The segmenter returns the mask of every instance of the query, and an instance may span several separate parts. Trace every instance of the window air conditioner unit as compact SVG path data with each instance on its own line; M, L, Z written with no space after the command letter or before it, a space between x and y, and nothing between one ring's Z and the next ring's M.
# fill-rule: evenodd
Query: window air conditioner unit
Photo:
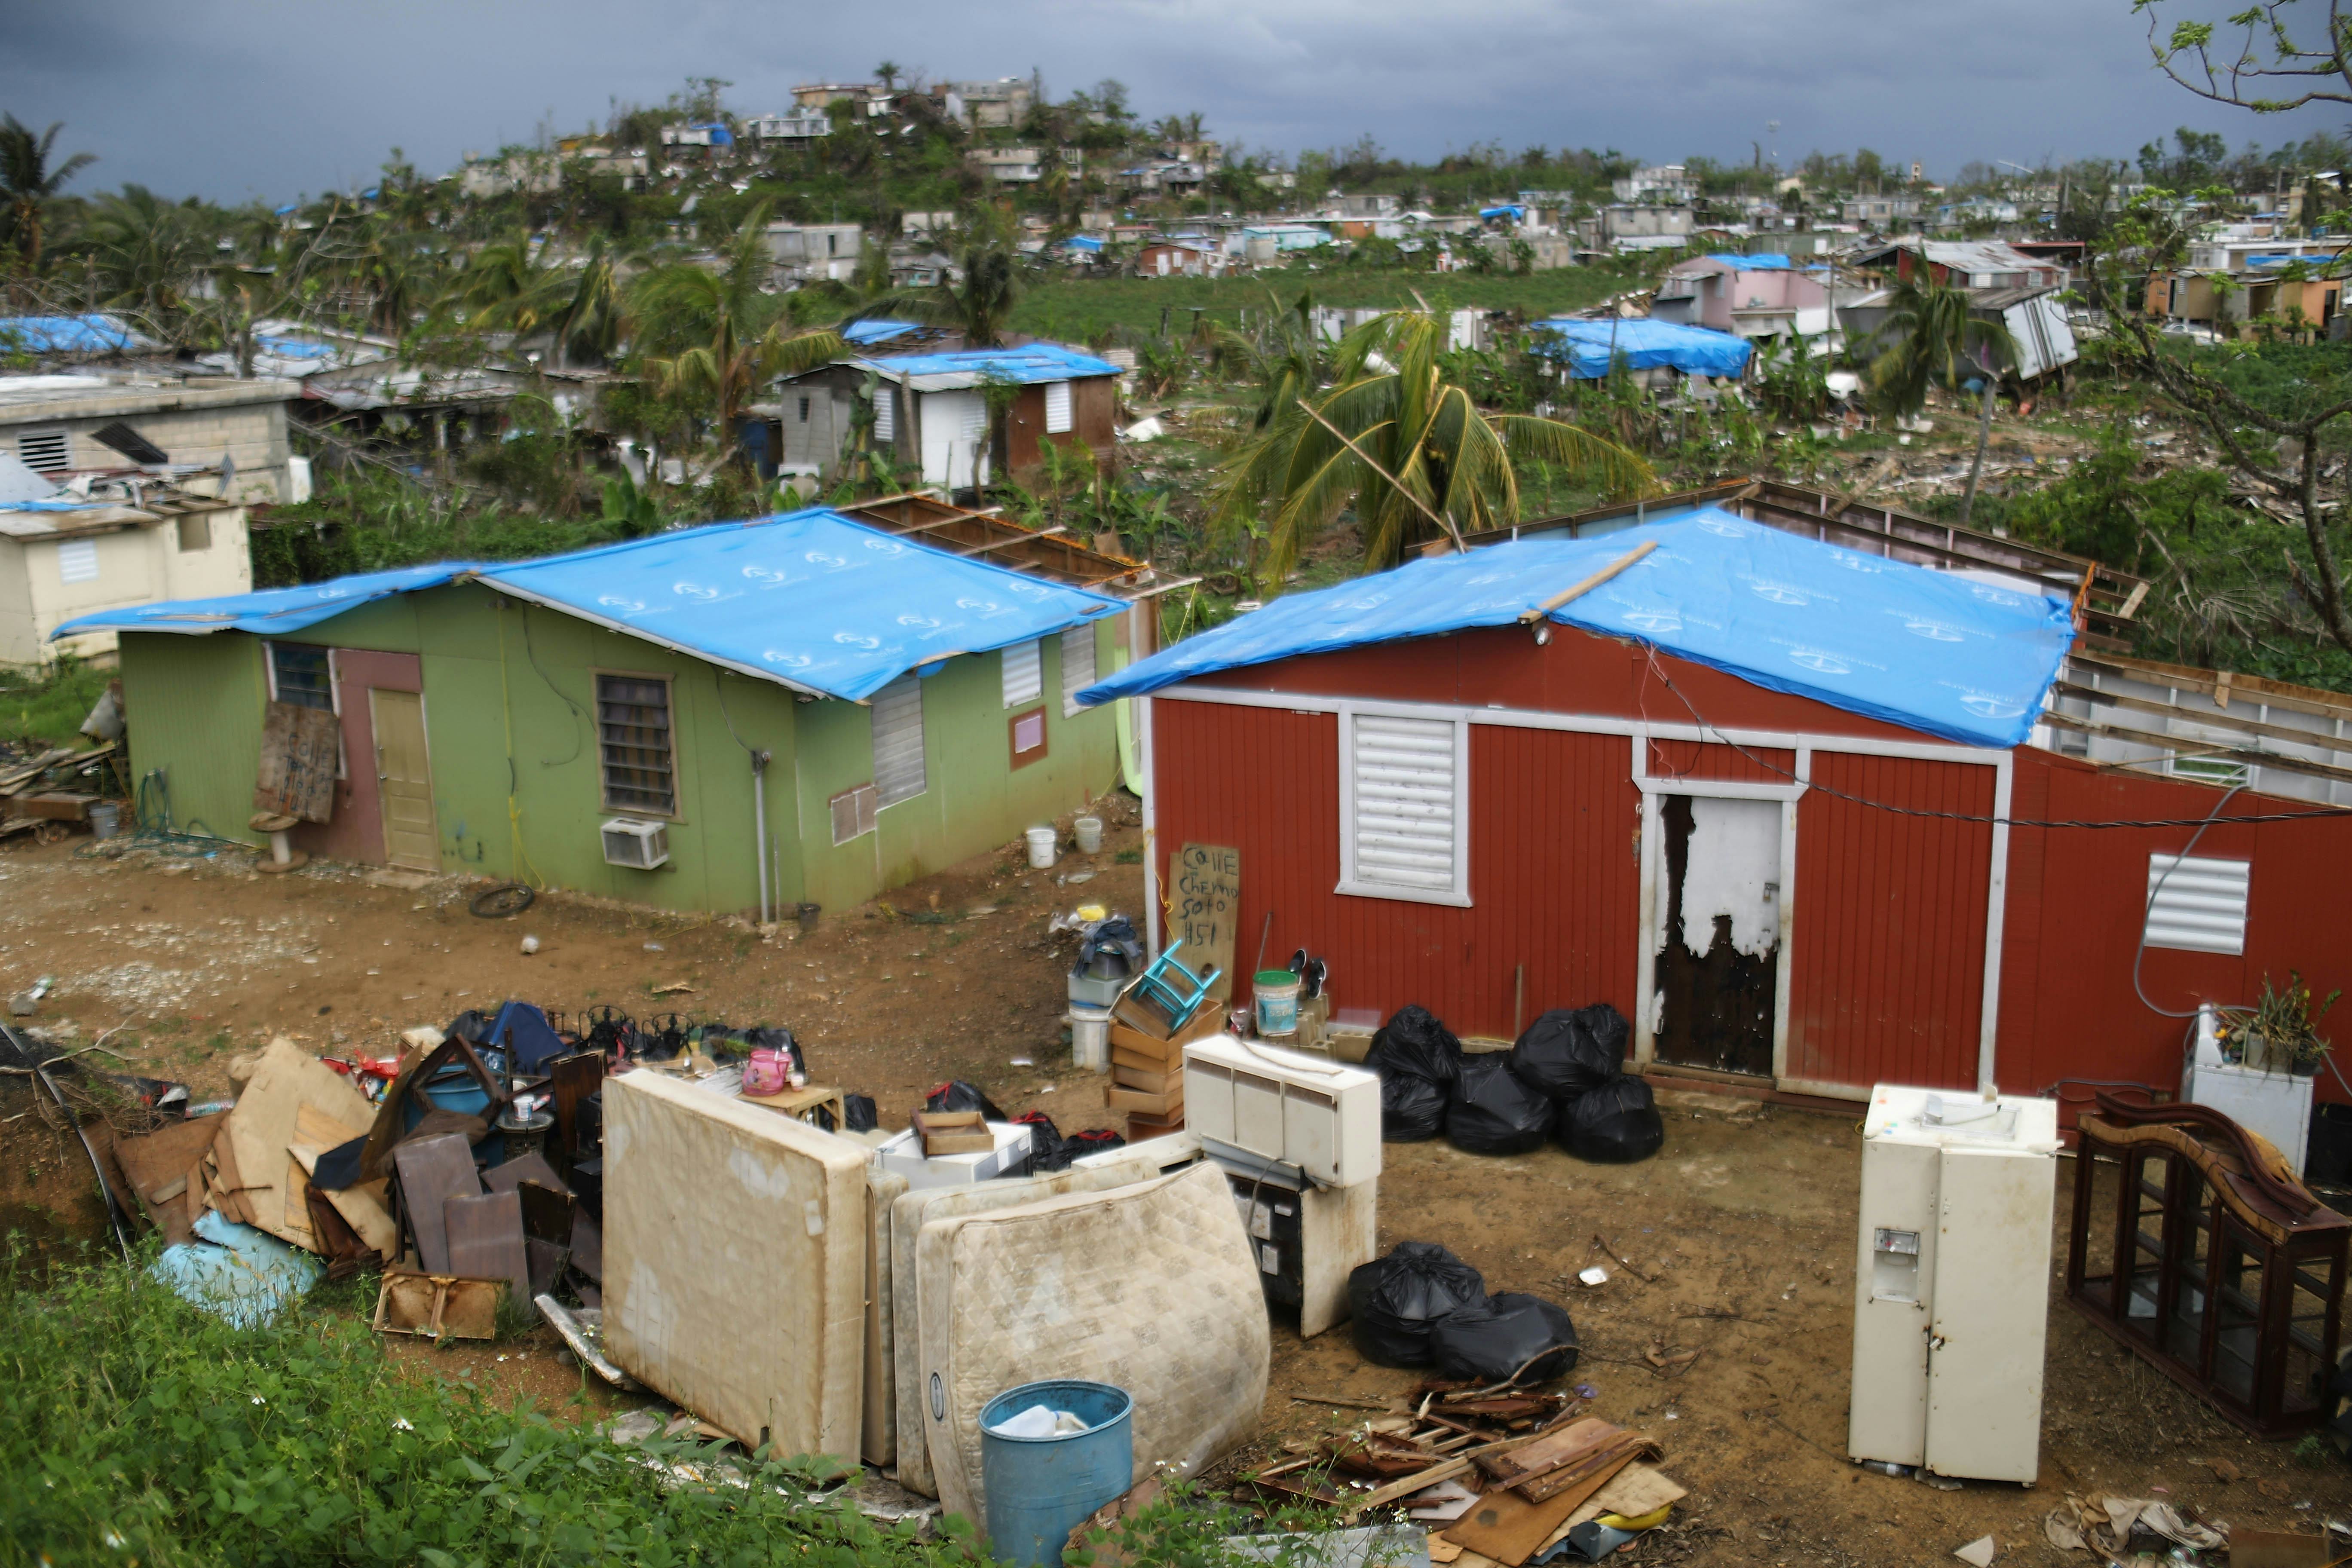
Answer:
M603 823L601 829L605 863L635 869L654 869L667 862L668 851L666 823L616 816Z

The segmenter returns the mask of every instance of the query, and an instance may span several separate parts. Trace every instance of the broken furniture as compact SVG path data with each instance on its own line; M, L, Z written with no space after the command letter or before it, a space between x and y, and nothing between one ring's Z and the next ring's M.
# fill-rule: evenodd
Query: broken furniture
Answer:
M1313 1337L1347 1318L1348 1275L1377 1254L1377 1184L1381 1164L1380 1080L1375 1073L1310 1055L1214 1034L1182 1047L1184 1096L1192 1129L1231 1180L1237 1205L1244 1206L1267 1301L1297 1309L1301 1337Z
M1864 1119L1848 1448L1851 1458L1919 1467L1946 1477L2033 1482L2038 1470L2058 1130L2055 1100L1879 1085Z
M373 1328L377 1332L405 1332L431 1338L495 1339L497 1332L497 1311L501 1282L390 1268L383 1276Z
M1170 944L1119 996L1114 1006L1114 1017L1129 1026L1161 1038L1175 1037L1210 1001L1210 992L1220 972L1212 964L1197 974L1175 957L1185 945L1181 939Z
M1106 1108L1128 1113L1130 1141L1162 1135L1184 1126L1183 1039L1202 1031L1180 1028L1177 1038L1163 1038L1113 1018L1106 1029L1111 1078L1103 1091ZM1204 1008L1198 1022L1204 1027L1213 1025L1213 1010Z
M249 817L248 826L252 830L268 835L270 853L268 858L257 862L256 868L266 873L281 874L296 870L308 863L308 852L291 847L290 833L301 819L290 815L257 811Z
M822 1118L831 1117L832 1125L825 1130L838 1131L846 1127L845 1095L840 1088L810 1085L798 1089L788 1089L773 1095L743 1094L740 1098L745 1103L759 1106L822 1128L825 1125Z
M2209 1106L2179 1103L2140 1108L2103 1093L2082 1120L2065 1288L2068 1300L2091 1321L2258 1438L2278 1437L2319 1426L2330 1404L2325 1386L2336 1366L2352 1221L2320 1204L2293 1173L2281 1152Z
M912 1127L881 1143L876 1152L882 1168L904 1177L911 1187L952 1186L1025 1174L1034 1146L1032 1129L1024 1123L984 1122L992 1147L969 1152L926 1155L921 1132Z

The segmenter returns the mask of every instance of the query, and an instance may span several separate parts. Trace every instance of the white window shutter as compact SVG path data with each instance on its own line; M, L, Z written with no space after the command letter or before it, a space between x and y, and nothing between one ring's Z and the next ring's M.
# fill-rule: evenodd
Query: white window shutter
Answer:
M1032 641L1005 647L1002 652L1003 706L1012 708L1035 700L1042 693L1040 642Z
M1064 710L1066 717L1073 717L1082 711L1076 694L1094 683L1096 679L1096 628L1093 622L1064 631L1061 639L1061 666Z
M2145 939L2149 947L2232 954L2242 954L2250 897L2251 862L2151 854L2148 865Z
M92 538L62 542L57 548L60 582L68 584L96 580L100 574L97 543Z
M1045 384L1045 429L1047 434L1068 433L1074 428L1072 406L1072 384L1066 380Z
M878 444L896 444L896 388L887 384L877 386L874 402L875 413L874 437Z
M909 672L876 693L872 702L875 777L878 809L924 794L927 781L920 678Z
M1341 893L1467 906L1466 726L1456 721L1349 712L1343 715L1341 772L1342 795Z

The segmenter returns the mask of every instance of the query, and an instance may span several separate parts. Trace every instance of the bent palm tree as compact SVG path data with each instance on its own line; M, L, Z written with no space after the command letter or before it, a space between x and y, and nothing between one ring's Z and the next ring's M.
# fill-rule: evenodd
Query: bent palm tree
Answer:
M1367 563L1376 567L1392 564L1408 546L1445 533L1444 523L1465 534L1505 524L1518 517L1517 460L1551 462L1615 495L1641 494L1654 487L1653 471L1637 455L1579 426L1533 415L1486 415L1440 365L1444 326L1427 311L1399 311L1381 316L1348 334L1339 346L1337 386L1318 398L1295 398L1301 417L1276 416L1226 461L1218 489L1218 520L1231 529L1264 519L1268 544L1260 576L1272 584L1286 577L1305 547L1342 509L1353 505L1361 528Z
M970 347L992 347L999 342L1025 280L1021 258L1005 231L1005 221L982 216L958 241L954 257L961 278L944 280L929 288L895 290L877 297L856 312L859 318L889 315L908 316L925 324L960 329Z
M552 327L565 312L574 286L561 268L541 262L541 247L534 245L530 235L518 233L512 238L486 245L475 252L455 281L455 301L477 312L476 325L513 332L518 340L526 340Z
M1892 341L1870 364L1871 384L1880 399L1898 414L1916 415L1924 405L1928 387L1935 384L1957 395L1972 381L1981 381L1979 430L1958 520L1965 526L1971 514L1988 439L2000 365L2004 358L2014 361L2016 342L2000 321L1972 315L1969 295L1957 289L1907 280L1895 289L1881 335Z
M9 231L16 240L29 271L38 272L42 246L44 209L75 174L96 161L95 153L77 153L53 168L47 163L63 122L54 122L38 135L11 114L0 116L0 213L5 213Z

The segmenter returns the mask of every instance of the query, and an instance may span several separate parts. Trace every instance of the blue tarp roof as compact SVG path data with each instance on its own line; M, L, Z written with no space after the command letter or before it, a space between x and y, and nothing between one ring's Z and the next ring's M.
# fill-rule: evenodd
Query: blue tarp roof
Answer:
M1507 204L1481 208L1478 215L1482 219L1507 216L1516 221L1524 221L1526 210L1524 206L1515 204Z
M868 319L850 322L841 329L841 336L851 344L861 345L888 342L922 329L919 323L891 320Z
M1067 237L1060 243L1062 247L1069 251L1097 254L1104 249L1104 241L1097 237L1077 235Z
M232 629L267 636L295 632L373 600L443 584L478 563L457 562L349 575L321 583L211 598L150 603L97 612L63 623L50 635L54 638L102 630L137 630L198 634Z
M37 353L103 353L156 347L155 343L133 331L114 316L104 314L25 316L0 318L0 342Z
M1752 351L1745 339L1711 330L1645 319L1591 321L1562 318L1535 322L1531 352L1568 361L1572 377L1589 379L1609 374L1613 355L1623 355L1632 370L1667 366L1689 374L1736 376L1743 374Z
M1790 258L1784 254L1762 254L1711 253L1700 258L1724 263L1741 269L1751 270L1788 270L1793 268Z
M1121 609L1118 599L1051 583L862 525L822 508L764 518L708 525L535 561L440 564L219 599L143 605L81 616L57 628L54 637L98 630L294 632L386 595L437 586L463 575L509 594L720 664L817 693L861 700L917 665L1025 642Z
M856 361L862 367L900 376L968 376L985 381L1028 384L1119 374L1116 365L1059 344L1039 342L1015 347L958 350L933 353L866 357Z
M1309 654L1513 623L1527 611L1651 540L1658 548L1619 575L1550 614L1553 621L1653 646L1763 686L1964 743L2007 749L2028 738L2074 635L2070 603L1823 544L1706 508L1680 520L1571 541L1528 540L1413 562L1376 576L1291 596L1174 645L1079 693L1087 704L1139 695L1196 676Z

